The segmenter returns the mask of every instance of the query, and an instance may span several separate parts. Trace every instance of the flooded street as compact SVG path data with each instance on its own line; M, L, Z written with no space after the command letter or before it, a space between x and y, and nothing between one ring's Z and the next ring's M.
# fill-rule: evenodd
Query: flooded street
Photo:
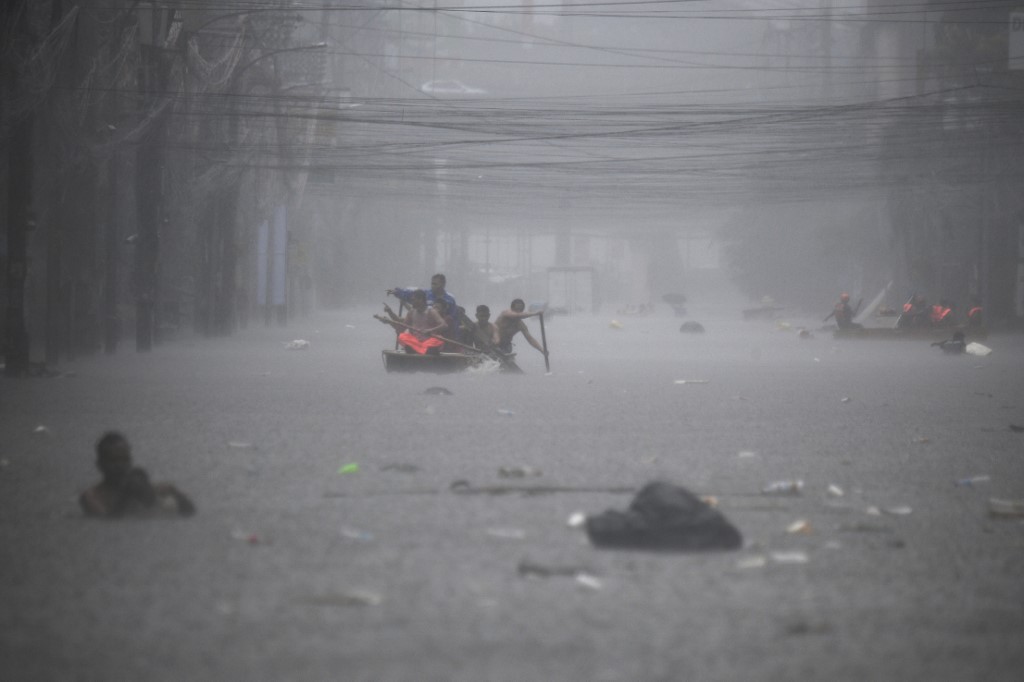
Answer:
M553 317L545 321L552 371L546 375L542 355L518 341L522 377L479 371L446 376L385 374L379 354L394 338L366 309L323 314L289 328L253 328L229 340L175 339L150 354L86 359L61 366L74 375L0 382L0 674L9 680L519 680L1018 679L1024 662L1024 523L988 515L988 499L1024 499L1024 435L1009 428L1024 423L1024 338L994 334L989 357L947 357L924 341L837 341L812 318L742 321L738 309L695 305L689 311L707 333L682 335L668 309L646 317ZM745 538L741 551L665 554L594 549L569 516L627 508L633 491L658 478L712 497ZM75 496L98 479L91 447L106 429L122 430L155 481L173 481L196 502L200 513L190 520L102 522L82 519ZM800 496L762 496L768 482L802 479ZM296 338L310 341L307 350L284 350ZM452 395L424 393L444 386Z

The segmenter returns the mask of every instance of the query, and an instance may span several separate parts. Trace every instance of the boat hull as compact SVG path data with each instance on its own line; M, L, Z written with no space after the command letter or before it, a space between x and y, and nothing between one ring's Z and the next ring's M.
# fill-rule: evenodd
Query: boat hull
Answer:
M963 333L967 341L987 339L988 334L986 329L970 329L962 327L932 328L910 328L862 327L847 329L836 329L833 333L834 339L892 339L926 341L932 342L951 338L954 333L958 331Z
M481 364L483 358L479 355L452 353L428 354L424 355L391 350L383 350L382 358L387 372L411 373L420 372L443 374L459 372L473 366Z

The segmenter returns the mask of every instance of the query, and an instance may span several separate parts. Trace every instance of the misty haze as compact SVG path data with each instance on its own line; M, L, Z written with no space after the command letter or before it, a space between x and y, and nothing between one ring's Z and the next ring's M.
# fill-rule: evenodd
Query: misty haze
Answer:
M355 2L332 0L12 0L0 6L0 368L0 679L361 681L1018 680L1024 665L1024 336L1024 4L999 0L674 0L653 2Z

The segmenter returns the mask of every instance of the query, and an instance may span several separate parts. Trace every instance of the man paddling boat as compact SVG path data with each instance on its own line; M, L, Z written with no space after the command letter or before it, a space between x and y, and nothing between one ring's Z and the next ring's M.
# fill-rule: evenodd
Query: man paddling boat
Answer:
M376 317L383 323L390 324L398 335L398 340L408 353L425 354L429 352L438 353L445 342L434 336L447 328L447 324L434 307L427 307L426 293L421 290L414 290L410 296L410 308L404 319L398 317L388 305L384 307L390 318Z

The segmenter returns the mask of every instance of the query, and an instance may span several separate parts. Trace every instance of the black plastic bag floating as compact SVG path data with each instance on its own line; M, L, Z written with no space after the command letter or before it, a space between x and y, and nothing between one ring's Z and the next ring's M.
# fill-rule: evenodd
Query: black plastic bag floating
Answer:
M693 551L738 549L742 544L742 535L718 510L711 507L685 488L656 480L643 487L625 512L610 510L596 516L586 518L586 530L591 542L598 547L671 551Z

